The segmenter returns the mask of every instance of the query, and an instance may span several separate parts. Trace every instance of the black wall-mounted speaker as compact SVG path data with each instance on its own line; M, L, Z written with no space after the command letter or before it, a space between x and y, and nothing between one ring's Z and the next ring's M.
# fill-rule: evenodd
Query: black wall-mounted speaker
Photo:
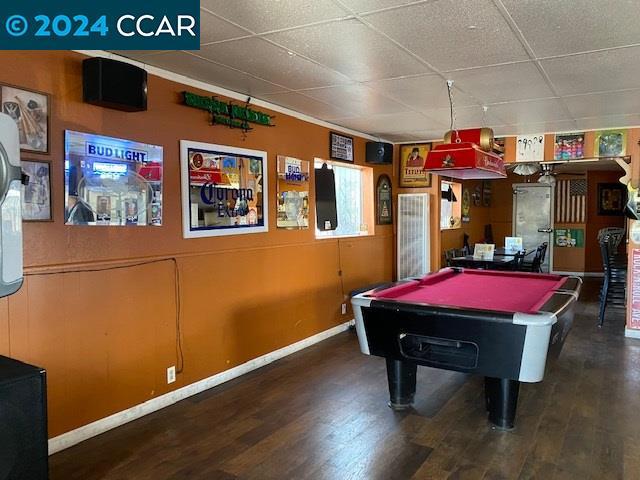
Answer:
M44 370L0 355L0 480L47 480L48 474L47 414L46 407L46 375Z
M147 111L147 72L136 66L110 59L95 57L83 61L83 96L86 103L128 112Z
M393 145L389 143L381 142L366 142L366 156L365 158L367 163L378 164L391 164L393 160Z

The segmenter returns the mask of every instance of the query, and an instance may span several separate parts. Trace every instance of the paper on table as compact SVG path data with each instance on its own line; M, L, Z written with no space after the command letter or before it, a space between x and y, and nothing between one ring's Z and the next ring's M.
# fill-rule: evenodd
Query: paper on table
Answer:
M476 244L474 248L474 252L473 256L474 260L489 260L489 261L493 260L495 248L495 244Z
M505 249L509 251L521 251L523 246L523 241L522 237L505 237Z

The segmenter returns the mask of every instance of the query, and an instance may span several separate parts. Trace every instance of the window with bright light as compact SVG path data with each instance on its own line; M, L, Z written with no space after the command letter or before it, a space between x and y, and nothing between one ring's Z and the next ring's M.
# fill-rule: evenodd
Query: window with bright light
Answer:
M448 229L459 228L461 225L461 218L462 184L443 180L441 183L441 198L440 221L440 225L441 229Z
M328 168L334 170L336 195L336 205L338 225L335 230L322 231L318 229L316 224L316 238L368 235L373 233L373 192L372 171L371 167L363 167L316 159L315 168L320 169L325 162Z

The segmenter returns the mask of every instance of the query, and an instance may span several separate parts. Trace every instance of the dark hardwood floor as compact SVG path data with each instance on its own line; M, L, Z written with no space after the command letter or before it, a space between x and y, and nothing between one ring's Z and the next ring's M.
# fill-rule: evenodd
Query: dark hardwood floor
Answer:
M384 359L361 355L354 332L344 333L256 371L50 457L51 480L134 479L261 479L544 479L640 479L640 340L625 339L623 312L610 310L604 328L596 328L598 280L586 283L574 325L560 358L540 384L522 384L515 431L499 432L488 427L483 404L483 378L419 367L417 400L414 410L396 414L386 406L387 390Z

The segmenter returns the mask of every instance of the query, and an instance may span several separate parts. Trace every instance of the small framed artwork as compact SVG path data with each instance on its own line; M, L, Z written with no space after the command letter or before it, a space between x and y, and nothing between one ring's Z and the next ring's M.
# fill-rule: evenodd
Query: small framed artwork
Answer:
M595 137L595 146L594 150L597 156L601 157L624 156L626 152L627 134L626 130L608 130L606 131L597 131Z
M28 184L22 186L23 191L22 200L22 216L24 221L52 221L51 191L50 162L46 161L24 160L21 163L22 170L29 177Z
M343 161L354 162L354 138L333 132L330 132L330 158L334 160L339 160Z
M382 174L378 179L376 190L376 223L379 225L387 225L393 223L392 188L391 181L388 175Z
M627 187L619 183L598 183L598 215L615 216L623 215L626 203Z
M485 179L482 183L482 206L485 207L490 207L491 205L492 189L491 182Z
M555 160L566 160L584 158L584 133L573 133L571 134L558 134L555 136L554 155Z
M431 174L423 169L427 154L431 149L431 143L425 143L423 144L406 144L400 146L400 179L399 186L405 188L427 188L431 186Z
M45 93L23 89L8 85L0 85L0 99L2 112L10 116L17 124L19 131L20 148L22 152L43 153L49 153L49 121L50 109L49 95Z
M517 136L516 151L516 162L527 162L544 161L544 142L545 138L544 134L537 134L535 135L521 135Z

